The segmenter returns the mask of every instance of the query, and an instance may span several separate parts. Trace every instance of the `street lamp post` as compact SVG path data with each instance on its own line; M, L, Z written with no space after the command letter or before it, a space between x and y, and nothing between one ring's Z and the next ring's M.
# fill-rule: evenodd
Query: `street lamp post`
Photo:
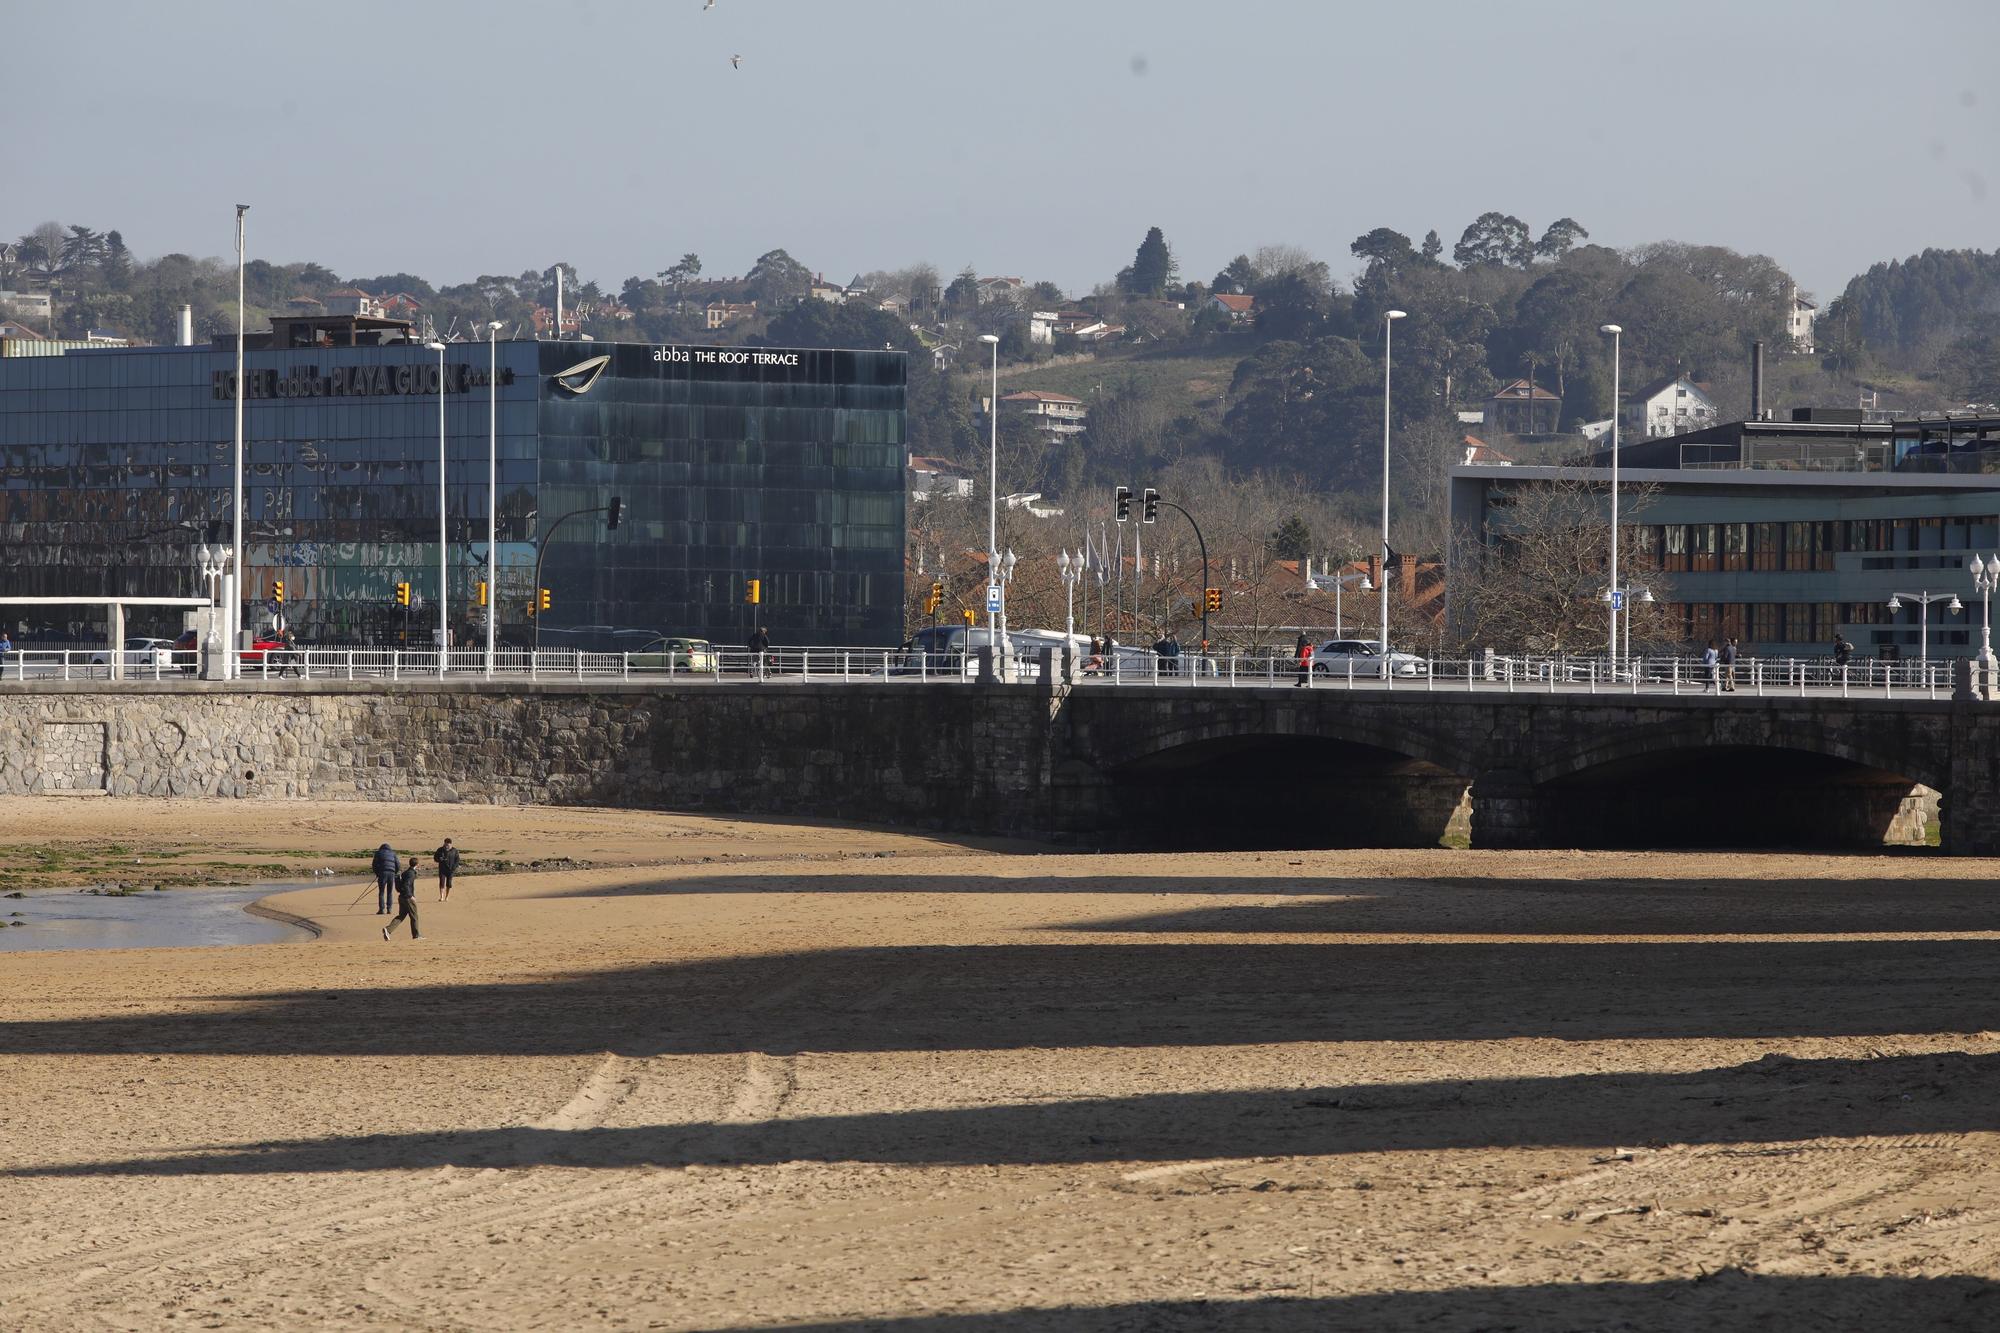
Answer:
M1392 339L1394 321L1408 317L1405 311L1392 309L1385 312L1382 484L1381 523L1381 562L1378 611L1379 649L1385 661L1389 655L1388 605L1390 545L1389 538Z
M1001 680L1012 679L1012 664L1011 653L1006 649L1009 644L1006 590L1014 575L1018 557L1010 548L998 562L1000 594L999 627L999 641L1001 645Z
M245 316L245 217L249 205L237 204L236 209L236 251L238 259L238 297L235 372L232 526L232 560L235 580L240 584L243 566L244 470L244 404L246 387L244 381ZM229 573L225 572L225 636L230 652L224 678L234 677L234 650L240 646L241 599L236 588L228 586Z
M1610 455L1611 459L1610 540L1608 589L1619 589L1618 557L1619 551L1619 402L1621 390L1622 326L1608 323L1601 326L1600 332L1612 336L1614 373ZM1609 603L1609 633L1607 649L1615 679L1618 654L1618 625L1620 609L1619 598L1607 596Z
M487 591L485 611L485 677L490 680L494 675L496 652L496 625L499 596L497 565L497 332L502 323L496 321L488 323L489 343L489 488L486 552Z
M1990 610L1991 594L2000 584L2000 554L1994 554L1983 562L1978 555L1974 556L1970 566L1975 588L1982 595L1982 630L1981 647L1978 656L1980 667L1982 692L1991 684L1995 666L1995 659L1990 640Z
M1902 611L1902 599L1906 598L1918 602L1920 609L1920 673L1927 681L1928 675L1928 608L1932 602L1949 600L1944 609L1951 613L1961 612L1963 607L1957 596L1949 593L1925 591L1916 593L1893 593L1885 607L1893 613Z
M1652 604L1656 600L1649 587L1628 584L1625 589L1625 614L1623 628L1623 656L1629 665L1631 658L1631 628L1633 616L1630 608L1636 604Z
M1066 549L1059 554L1058 567L1066 592L1065 658L1074 658L1074 648L1074 595L1076 586L1083 576L1085 569L1085 558L1083 552L1078 551L1073 559Z
M1345 584L1350 581L1358 580L1357 590L1361 592L1373 591L1374 586L1365 572L1336 575L1333 582L1336 599L1336 615L1335 638L1344 638L1342 595Z
M997 354L999 339L996 335L982 334L979 340L989 346L991 353L991 388L988 405L989 431L989 587L997 586L999 558L997 535L997 426L998 406L997 383ZM999 620L993 598L989 596L987 612L988 644L994 655L996 670L1004 680L1004 650L1000 645L995 632Z
M438 630L439 660L438 673L441 678L445 675L448 661L449 635L447 612L448 543L446 470L446 394L445 361L446 345L442 340L427 345L438 352L438 391L439 521L440 543L439 551Z

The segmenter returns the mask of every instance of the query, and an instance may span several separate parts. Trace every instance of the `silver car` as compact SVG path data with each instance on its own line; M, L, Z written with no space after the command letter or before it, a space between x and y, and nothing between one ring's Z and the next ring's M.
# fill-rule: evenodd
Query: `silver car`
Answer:
M1338 677L1346 676L1379 678L1384 675L1384 660L1376 642L1356 639L1336 639L1324 642L1315 648L1312 669L1315 674ZM1423 659L1413 654L1391 649L1388 657L1389 669L1396 677L1422 676L1427 670L1427 665Z

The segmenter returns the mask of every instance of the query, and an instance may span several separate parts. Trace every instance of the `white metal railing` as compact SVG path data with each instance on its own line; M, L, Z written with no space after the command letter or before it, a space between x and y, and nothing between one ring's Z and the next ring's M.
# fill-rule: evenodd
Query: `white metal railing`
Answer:
M1955 662L1856 660L1842 666L1827 658L1748 658L1729 666L1678 656L1592 657L1530 657L1496 654L1427 658L1397 653L1386 673L1379 657L1320 657L1304 669L1288 655L1183 654L1174 658L1125 648L1075 662L1073 682L1079 687L1270 688L1657 694L1814 695L1949 698ZM863 682L930 683L975 682L980 678L977 654L918 652L901 648L786 647L756 652L740 647L645 653L602 653L565 649L501 648L493 661L493 676L510 680L735 683ZM248 681L341 680L413 684L484 679L488 669L482 648L419 649L355 646L240 652L235 657L239 676ZM113 671L107 650L21 650L0 654L0 682L110 680ZM200 653L132 649L119 666L123 680L149 683L192 679L201 675ZM1024 684L1042 679L1041 653L1018 654L1004 667L1003 679Z

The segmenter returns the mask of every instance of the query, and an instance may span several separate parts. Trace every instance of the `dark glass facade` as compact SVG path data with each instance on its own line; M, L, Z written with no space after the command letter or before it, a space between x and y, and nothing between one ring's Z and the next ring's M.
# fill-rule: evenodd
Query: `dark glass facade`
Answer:
M500 342L491 379L487 344L449 344L443 355L445 574L450 622L462 644L484 637L476 585L489 582L504 639L531 640L537 553L552 605L543 619L548 643L605 648L647 631L741 642L751 627L747 581L762 584L756 615L778 643L891 644L901 638L905 362L902 353ZM286 583L287 618L303 642L432 642L439 582L439 354L417 344L252 351L246 356L244 591L256 623L277 580ZM230 539L234 350L154 347L0 360L0 482L5 488L6 593L25 596L198 596L197 546ZM488 411L497 412L498 577L487 577ZM17 632L90 614L0 611ZM133 613L131 634L172 633L180 618ZM621 528L607 532L602 515L561 516L606 505L622 498ZM397 584L411 584L411 607L396 604Z

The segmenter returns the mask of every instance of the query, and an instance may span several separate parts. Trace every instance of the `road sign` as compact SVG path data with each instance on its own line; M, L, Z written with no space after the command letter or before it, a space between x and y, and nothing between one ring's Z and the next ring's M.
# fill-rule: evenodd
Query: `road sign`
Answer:
M1613 589L1610 595L1610 603L1613 610L1624 610L1625 595L1623 590Z
M990 614L997 614L1001 611L1002 601L1002 591L999 584L988 584L986 590L986 611Z

